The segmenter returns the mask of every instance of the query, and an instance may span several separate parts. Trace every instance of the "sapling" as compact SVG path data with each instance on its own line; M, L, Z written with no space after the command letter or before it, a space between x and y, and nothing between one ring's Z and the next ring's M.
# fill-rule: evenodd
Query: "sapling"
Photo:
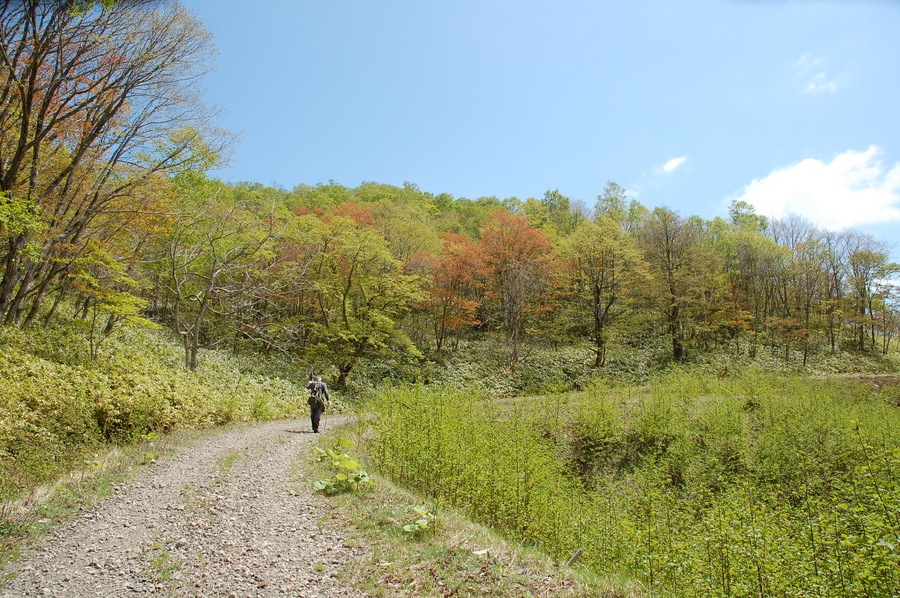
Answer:
M425 534L434 530L434 525L436 521L436 517L434 513L429 510L425 504L420 506L415 506L411 508L416 514L417 518L413 521L402 526L401 529L405 532L417 538Z

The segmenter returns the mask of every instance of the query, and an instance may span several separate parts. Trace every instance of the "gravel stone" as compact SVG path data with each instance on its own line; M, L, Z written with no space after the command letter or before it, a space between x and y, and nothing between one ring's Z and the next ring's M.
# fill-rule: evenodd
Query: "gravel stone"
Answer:
M349 547L341 529L332 527L329 505L312 491L312 480L303 470L320 436L310 433L308 423L281 421L230 430L205 439L156 464L146 467L133 482L117 487L112 495L44 537L37 545L23 550L22 557L3 572L11 578L0 592L2 598L42 596L68 597L169 596L218 597L362 597L368 594L339 584L335 576L343 565L364 555L365 548Z

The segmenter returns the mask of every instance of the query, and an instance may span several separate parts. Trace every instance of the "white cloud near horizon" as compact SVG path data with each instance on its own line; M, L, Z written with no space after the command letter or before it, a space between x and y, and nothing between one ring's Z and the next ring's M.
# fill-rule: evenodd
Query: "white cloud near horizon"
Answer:
M662 170L664 173L669 174L674 172L688 160L688 156L683 156L675 158L668 161L663 165Z
M791 166L777 170L760 179L754 179L736 199L751 203L759 215L778 218L791 214L800 215L819 225L832 230L839 230L865 224L878 224L900 221L900 163L895 164L887 171L879 159L880 149L873 145L863 152L851 150L838 155L829 163L809 158Z

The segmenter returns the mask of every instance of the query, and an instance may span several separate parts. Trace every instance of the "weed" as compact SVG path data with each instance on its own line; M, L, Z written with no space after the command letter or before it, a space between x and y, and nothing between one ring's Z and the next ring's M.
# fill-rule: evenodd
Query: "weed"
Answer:
M638 389L599 389L563 398L520 400L499 406L470 392L420 387L394 387L369 406L371 431L363 447L380 471L443 505L449 505L523 543L538 547L562 563L583 546L580 564L595 572L634 582L619 589L642 587L656 595L894 596L900 592L900 414L891 404L872 398L868 385L751 373L726 378L681 373ZM569 403L569 411L558 415L553 406Z
M170 551L163 549L161 545L154 545L153 550L158 552L149 563L149 568L151 576L163 582L169 581L172 577L181 567Z
M508 541L487 529L465 519L459 512L445 508L416 506L434 516L428 532L415 536L402 528L410 519L411 504L415 504L416 496L380 477L378 483L365 493L346 493L330 496L341 521L355 532L346 541L347 546L367 546L366 550L339 574L346 582L354 584L373 596L413 595L430 596L494 596L502 598L525 596L604 596L603 592L582 586L572 571L559 569L544 554ZM422 518L413 507L413 518ZM326 467L324 460L316 467Z
M362 468L358 459L352 456L347 452L340 452L354 447L353 443L345 438L341 438L336 446L323 449L316 447L312 450L318 461L330 464L331 468L338 471L334 476L314 483L314 490L328 494L334 494L367 488L375 484L370 478L367 471Z
M401 529L408 534L416 538L420 538L428 533L433 533L436 521L436 515L425 505L411 507L411 510L416 514L416 518L411 522L401 526Z

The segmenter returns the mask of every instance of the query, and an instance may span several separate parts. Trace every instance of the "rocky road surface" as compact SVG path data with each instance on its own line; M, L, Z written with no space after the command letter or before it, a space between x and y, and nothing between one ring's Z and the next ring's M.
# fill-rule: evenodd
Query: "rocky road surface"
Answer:
M192 596L201 597L353 597L367 594L340 585L334 574L349 560L361 556L364 549L350 547L324 501L312 492L312 479L303 471L320 436L310 433L308 422L286 421L238 428L205 438L154 465L150 465L132 481L117 488L114 495L79 513L75 520L56 529L35 547L24 550L21 559L6 569L15 576L0 592L2 598L39 596L70 597Z

